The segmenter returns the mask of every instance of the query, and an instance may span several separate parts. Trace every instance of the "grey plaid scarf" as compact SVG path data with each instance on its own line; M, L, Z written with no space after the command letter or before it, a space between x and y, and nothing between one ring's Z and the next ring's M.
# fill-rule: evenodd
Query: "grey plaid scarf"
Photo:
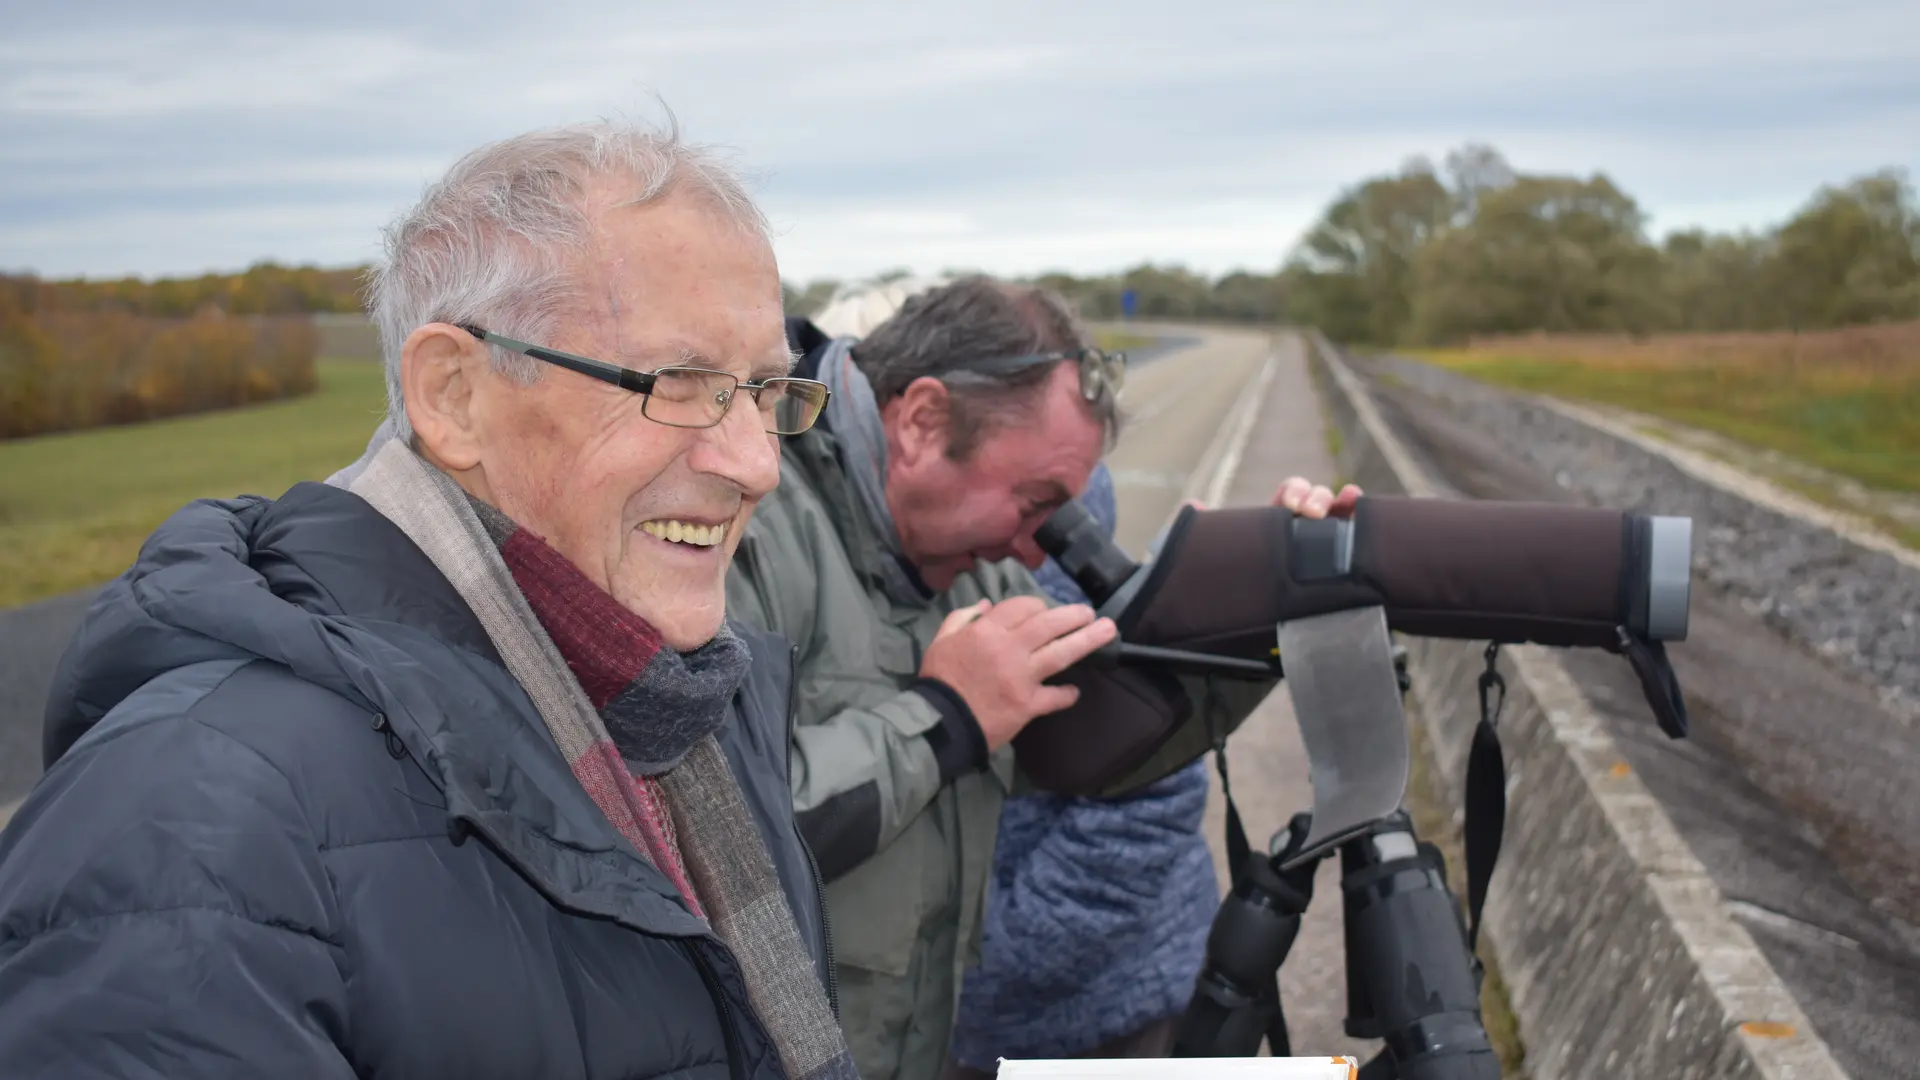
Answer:
M794 1080L857 1080L857 1072L779 882L775 868L714 734L705 734L668 771L650 779L664 796L696 898L687 899L738 961L756 1014L773 1039L786 1075ZM435 563L478 617L509 670L529 696L583 787L643 860L653 863L642 821L647 811L645 793L624 765L598 710L517 585L496 543L459 485L396 439L375 450L350 488L400 527Z

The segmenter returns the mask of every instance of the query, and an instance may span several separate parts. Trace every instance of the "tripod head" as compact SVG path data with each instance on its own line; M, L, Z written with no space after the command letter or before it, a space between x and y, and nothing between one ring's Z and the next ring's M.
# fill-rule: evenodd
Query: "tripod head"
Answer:
M1382 1038L1386 1050L1360 1072L1370 1080L1396 1076L1410 1080L1499 1080L1499 1065L1484 1028L1479 1005L1480 970L1466 946L1466 930L1445 880L1444 858L1437 848L1417 840L1405 813L1396 812L1340 846L1348 994L1346 1033L1355 1038ZM1264 1036L1274 1057L1293 1054L1276 979L1311 901L1315 871L1328 854L1299 858L1311 829L1310 815L1302 812L1272 838L1268 852L1248 855L1210 930L1205 961L1190 1002L1176 1030L1173 1057L1255 1057Z

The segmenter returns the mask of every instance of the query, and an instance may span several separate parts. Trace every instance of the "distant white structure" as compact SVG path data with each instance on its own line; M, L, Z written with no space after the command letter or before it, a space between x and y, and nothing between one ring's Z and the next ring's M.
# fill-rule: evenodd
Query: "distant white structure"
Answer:
M911 297L946 284L949 279L937 277L908 277L880 284L848 286L836 291L829 303L819 312L811 317L811 321L829 336L862 338L892 315Z

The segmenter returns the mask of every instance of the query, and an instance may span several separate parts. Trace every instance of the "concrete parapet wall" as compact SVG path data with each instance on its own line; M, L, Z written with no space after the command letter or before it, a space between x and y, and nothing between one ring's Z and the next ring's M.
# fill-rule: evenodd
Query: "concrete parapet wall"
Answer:
M1727 915L1720 892L1659 805L1627 765L1613 739L1550 649L1509 646L1500 656L1509 694L1499 722L1509 781L1506 831L1481 934L1506 978L1533 1080L1678 1077L1783 1080L1841 1080L1845 1074L1746 931ZM1370 492L1431 497L1450 494L1386 427L1365 387L1322 336L1312 333L1315 374L1340 441L1341 474ZM1436 773L1447 791L1463 791L1466 754L1478 715L1477 679L1484 666L1484 644L1407 638L1413 685L1411 719L1426 731Z

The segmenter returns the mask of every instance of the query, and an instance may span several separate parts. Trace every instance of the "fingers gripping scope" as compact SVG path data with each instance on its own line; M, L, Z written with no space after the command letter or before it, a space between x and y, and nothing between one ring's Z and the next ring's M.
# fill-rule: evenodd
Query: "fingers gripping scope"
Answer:
M1628 656L1662 728L1678 739L1687 731L1684 707L1662 643L1686 639L1690 596L1691 519L1550 504L1371 496L1361 498L1351 519L1308 519L1278 508L1183 509L1171 524L1157 557L1139 567L1105 536L1084 508L1070 501L1041 525L1035 539L1076 581L1103 614L1114 618L1123 640L1224 658L1271 661L1276 625L1290 620L1369 606L1383 606L1390 629L1418 636L1603 649Z

